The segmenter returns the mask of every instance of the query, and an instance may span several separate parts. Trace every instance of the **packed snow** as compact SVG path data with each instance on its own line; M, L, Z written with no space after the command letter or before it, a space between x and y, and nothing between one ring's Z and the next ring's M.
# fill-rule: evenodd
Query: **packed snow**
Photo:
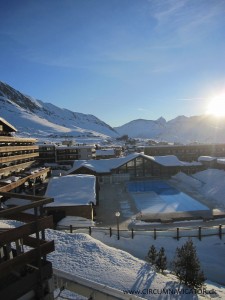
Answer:
M134 239L121 237L119 241L115 236L110 237L106 236L104 232L99 231L95 233L96 238L90 236L82 233L70 234L48 229L46 232L46 240L55 240L55 251L48 255L48 259L53 263L53 268L58 269L72 275L75 275L89 280L98 283L126 292L140 292L139 296L148 299L180 299L184 300L193 299L209 299L209 295L199 293L198 295L188 294L183 294L178 296L165 294L167 290L179 291L189 291L186 287L179 284L178 279L167 270L164 275L157 273L151 265L144 260L151 245L154 244L158 250L164 246L167 256L169 265L174 256L176 247L181 245L185 242L184 238L179 241L169 238L159 238L155 240L147 234L135 235ZM218 237L209 237L200 242L194 238L194 243L197 248L198 254L203 270L210 281L214 278L224 282L224 274L225 264L223 258L225 246L224 241L218 239ZM213 298L225 299L225 287L208 281L205 290L213 292ZM6 224L11 224L16 225L11 221L0 221L0 228ZM156 293L146 294L148 290L156 291ZM81 299L75 296L70 299Z
M216 169L209 169L202 171L192 175L193 176L189 176L183 173L179 173L173 177L172 181L176 182L180 187L187 189L189 188L191 191L195 191L204 196L208 203L212 205L213 207L218 209L225 210L225 197L224 199L225 191L225 171Z
M65 206L88 205L92 203L96 204L95 181L95 176L91 175L68 175L66 176L58 177L54 177L49 181L45 195L45 196L54 198L54 202L46 205L47 206Z

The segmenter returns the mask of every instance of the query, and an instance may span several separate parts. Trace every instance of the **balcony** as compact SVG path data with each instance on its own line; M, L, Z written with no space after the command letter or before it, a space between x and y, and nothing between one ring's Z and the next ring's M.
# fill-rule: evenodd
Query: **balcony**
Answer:
M48 295L48 299L53 299L53 295L51 298L51 292L48 286L48 281L52 276L52 266L46 259L46 255L54 250L54 241L46 241L44 229L53 227L53 221L51 216L47 217L43 215L43 205L49 203L53 202L53 198L48 198L0 192L0 195L10 199L11 197L26 200L28 200L28 204L0 210L0 219L4 218L6 219L21 220L22 215L24 221L27 214L23 212L28 209L34 209L34 216L28 218L30 221L18 227L2 230L0 229L0 299L14 300L26 295L29 293L34 299L45 299L46 295Z

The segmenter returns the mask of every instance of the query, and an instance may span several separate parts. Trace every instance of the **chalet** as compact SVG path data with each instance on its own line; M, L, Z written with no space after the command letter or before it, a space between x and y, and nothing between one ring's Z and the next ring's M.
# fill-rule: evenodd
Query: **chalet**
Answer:
M203 169L202 163L198 162L186 162L180 161L177 157L173 155L163 156L148 156L141 153L134 153L124 157L109 159L82 161L75 161L72 169L68 171L68 174L91 174L97 176L101 180L114 182L132 179L147 178L154 178L169 177L181 171L187 173L193 173Z

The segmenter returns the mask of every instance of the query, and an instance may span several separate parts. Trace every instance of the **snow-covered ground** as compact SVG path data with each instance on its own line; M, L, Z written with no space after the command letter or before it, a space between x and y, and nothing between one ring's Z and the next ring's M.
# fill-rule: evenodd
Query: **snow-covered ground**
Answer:
M171 181L182 189L188 190L192 192L196 192L203 196L206 202L212 207L218 209L225 210L225 171L216 169L208 169L203 171L202 171L192 175L193 176L189 176L181 172L174 176Z
M100 231L96 234L95 238L83 233L70 234L48 229L46 232L46 239L55 241L55 251L48 255L48 259L53 262L53 267L68 273L74 275L111 287L117 290L121 290L125 293L139 293L139 297L147 299L180 299L184 300L193 299L210 299L210 295L205 292L206 290L212 292L211 297L215 299L225 299L225 287L221 283L225 284L225 265L224 256L225 250L224 239L220 240L216 237L205 238L203 241L193 240L203 269L206 275L211 280L206 283L205 290L200 291L198 295L188 294L188 289L180 284L175 277L168 271L163 275L155 272L151 265L146 262L145 258L151 245L154 244L158 250L163 246L165 249L169 264L174 256L176 247L181 245L185 242L184 238L179 241L169 238L160 238L156 240L146 235L141 235L137 236L133 239L129 238L122 238L118 241L115 235L110 238ZM81 297L77 297L72 294L62 293L62 295L69 295L70 299L81 299ZM15 225L15 222L9 221L1 221L0 227L3 224L10 224ZM211 282L218 277L220 284L216 284ZM180 295L171 294L172 291L184 293Z
M174 276L168 271L166 275L158 274L154 270L145 260L148 251L153 243L158 251L161 247L165 247L165 251L168 261L168 269L170 269L171 263L174 257L176 248L184 244L187 238L182 238L178 241L170 237L159 237L155 240L148 232L140 232L140 234L135 234L134 238L121 236L118 241L115 235L111 237L102 230L93 231L93 237L83 233L78 233L70 234L52 230L46 230L46 238L49 240L55 239L55 251L48 256L48 259L52 261L54 267L64 271L96 282L101 283L116 289L128 292L135 292L141 291L139 295L147 299L180 299L184 300L193 299L225 299L225 238L224 234L220 240L218 236L203 237L201 241L196 238L192 238L203 270L207 278L206 285L206 290L214 294L200 294L196 295L190 294L185 294L186 288L181 286ZM220 170L214 170L212 169L189 176L182 173L177 174L172 180L180 186L184 186L188 189L200 192L213 202L216 207L223 208L225 203L224 197L225 193L225 172ZM180 295L160 293L163 288L165 292L171 289L185 293ZM6 228L9 224L14 226L16 222L8 221L1 221L0 227L4 225ZM70 299L82 299L74 296L70 294ZM145 292L150 290L153 291L150 295Z

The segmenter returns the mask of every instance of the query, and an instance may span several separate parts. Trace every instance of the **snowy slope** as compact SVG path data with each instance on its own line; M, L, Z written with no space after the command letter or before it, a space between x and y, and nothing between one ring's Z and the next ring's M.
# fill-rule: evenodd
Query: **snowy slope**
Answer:
M140 292L139 296L148 299L180 299L184 300L193 299L210 299L210 295L203 294L199 293L198 295L190 294L184 286L180 285L176 277L166 271L166 276L155 272L151 265L141 259L135 258L139 256L145 257L153 242L158 250L164 246L169 259L173 259L176 247L181 245L185 242L185 238L179 241L169 238L164 238L155 240L148 234L135 235L135 239L122 238L118 241L116 238L105 235L105 232L98 231L98 233L105 242L111 243L113 247L108 246L104 243L86 234L80 233L70 234L48 229L46 232L46 240L55 240L55 251L48 255L48 259L52 262L54 268L75 276L79 277L108 286L117 290L126 291ZM218 272L224 274L224 263L222 259L224 252L224 241L218 240L218 237L210 237L201 241L195 241L201 261L205 262L210 274ZM225 290L223 286L207 282L205 289L209 291L213 289L214 293L212 297L218 299L225 299ZM0 227L8 228L8 224L16 226L15 221L11 221L1 220ZM181 290L181 295L166 294L166 291L172 291ZM117 249L115 247L124 248L126 251ZM134 252L135 257L127 252ZM83 299L70 297L69 299ZM148 294L147 291L154 291ZM221 276L221 281L225 276Z
M196 141L206 143L225 142L225 118L218 118L210 116L194 116L190 117L180 116L172 120L168 121L162 118L155 121L151 120L135 120L123 125L119 127L115 127L116 131L121 135L127 134L129 137L138 138L148 138L160 141L176 142L187 143L195 142Z
M42 136L59 135L82 136L99 136L105 138L109 136L114 137L118 136L116 131L108 125L94 116L70 111L66 109L62 109L52 104L43 102L23 94L6 84L0 81L0 116L4 118L17 128L19 134L22 135Z

